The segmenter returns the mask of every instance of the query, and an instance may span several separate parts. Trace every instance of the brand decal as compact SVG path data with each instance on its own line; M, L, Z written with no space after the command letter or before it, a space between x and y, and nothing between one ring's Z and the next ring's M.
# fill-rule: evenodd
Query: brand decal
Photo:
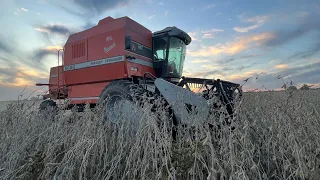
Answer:
M68 71L80 69L92 67L97 66L108 64L120 62L124 61L124 56L116 56L118 57L114 57L102 59L93 61L87 62L76 64L64 66L64 71Z
M64 66L64 71L68 71L73 70L75 69L75 65L70 65L68 66Z
M79 64L75 64L64 66L64 71L68 71L80 69L87 68L109 64L115 63L122 62L126 59L125 58L124 56L117 56L115 57L107 58L93 61L80 63ZM127 61L132 63L139 64L144 66L153 67L153 63L151 62L140 59L127 59ZM139 69L137 68L130 69L134 71L139 71Z
M106 38L106 42L111 41L113 39L112 36L110 36Z
M107 53L111 50L116 46L115 42L108 47L104 47L104 52Z

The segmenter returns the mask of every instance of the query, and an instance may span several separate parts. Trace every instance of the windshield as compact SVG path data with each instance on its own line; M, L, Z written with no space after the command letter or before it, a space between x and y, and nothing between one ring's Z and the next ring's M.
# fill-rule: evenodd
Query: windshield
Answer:
M185 43L181 40L175 37L171 37L170 39L170 43L168 57L168 73L171 74L177 74L181 75L183 70L183 66L185 58L186 52L186 47Z

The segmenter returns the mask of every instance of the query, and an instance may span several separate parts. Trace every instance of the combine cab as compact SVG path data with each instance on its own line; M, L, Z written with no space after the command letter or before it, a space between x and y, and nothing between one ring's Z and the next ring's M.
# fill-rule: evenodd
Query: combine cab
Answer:
M138 23L127 17L115 19L108 17L99 21L97 25L84 31L73 34L69 37L63 49L63 53L62 66L51 68L49 83L49 94L44 97L52 99L50 100L65 99L70 99L72 105L81 106L88 103L94 106L103 102L108 99L113 103L122 99L131 101L134 99L141 99L143 93L152 96L160 97L169 105L176 120L183 120L191 107L201 107L202 116L209 113L209 109L207 100L212 98L212 94L220 99L227 107L229 114L233 114L233 102L235 93L241 94L241 89L239 84L218 80L182 77L183 66L186 54L186 46L191 43L191 37L183 31L175 27L168 27L160 31L154 33ZM202 85L205 89L200 96L189 89L190 84ZM182 98L178 99L177 94L183 94ZM175 103L180 100L183 103Z

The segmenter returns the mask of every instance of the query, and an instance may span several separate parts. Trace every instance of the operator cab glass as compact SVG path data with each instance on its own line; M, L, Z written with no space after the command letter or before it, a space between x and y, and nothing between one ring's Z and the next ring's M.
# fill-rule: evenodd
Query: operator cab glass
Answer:
M169 45L168 62L167 72L169 75L170 76L179 76L181 77L183 69L184 62L186 53L186 47L185 43L181 40L175 37L170 37Z
M168 37L160 37L158 38L154 38L153 40L154 56L154 61L157 62L161 61L165 61L165 60L167 56L167 51Z
M169 78L180 78L182 75L183 67L185 59L186 53L186 46L192 41L189 35L177 28L173 27L169 27L161 31L155 32L153 35L153 63L155 71L158 77Z

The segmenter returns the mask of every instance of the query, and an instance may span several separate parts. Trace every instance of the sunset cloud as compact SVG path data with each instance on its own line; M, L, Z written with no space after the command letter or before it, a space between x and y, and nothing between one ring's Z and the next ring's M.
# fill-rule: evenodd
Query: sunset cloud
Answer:
M202 35L202 37L203 39L214 38L214 36L220 32L221 32L225 31L221 29L212 29L208 30L203 30L201 31Z
M264 34L260 34L251 36L237 38L235 41L228 43L222 44L218 44L214 46L202 46L202 48L198 50L192 51L188 51L188 55L195 57L209 57L214 55L223 54L235 54L240 52L248 48L253 46L253 47L262 45L264 41L265 41L273 37L274 36L270 33L262 33Z
M287 69L288 68L288 64L279 64L275 66L275 68L280 69Z
M58 51L59 50L64 48L60 46L48 46L48 47L41 49L37 50L34 55L33 58L34 59L38 61L42 60L45 56L50 55L57 55Z
M45 25L38 27L35 28L35 30L43 33L51 34L55 34L67 36L75 32L75 31L72 30L65 25L59 24L52 24L48 25Z
M23 87L27 85L31 86L35 84L37 82L42 80L40 79L46 79L48 75L48 73L45 73L31 67L23 66L25 67L18 67L17 69L7 68L0 68L0 85L3 86Z
M203 39L211 39L215 37L218 33L221 33L225 31L222 29L218 29L212 28L214 29L209 29L201 30L197 32L189 32L188 34L192 39L192 41L201 41Z
M255 29L259 27L259 25L255 24L257 25L254 25L246 27L235 27L234 30L238 32L243 32L241 33L248 32L250 30L251 30Z
M196 59L191 62L193 63L203 63L210 62L210 60L206 59Z

